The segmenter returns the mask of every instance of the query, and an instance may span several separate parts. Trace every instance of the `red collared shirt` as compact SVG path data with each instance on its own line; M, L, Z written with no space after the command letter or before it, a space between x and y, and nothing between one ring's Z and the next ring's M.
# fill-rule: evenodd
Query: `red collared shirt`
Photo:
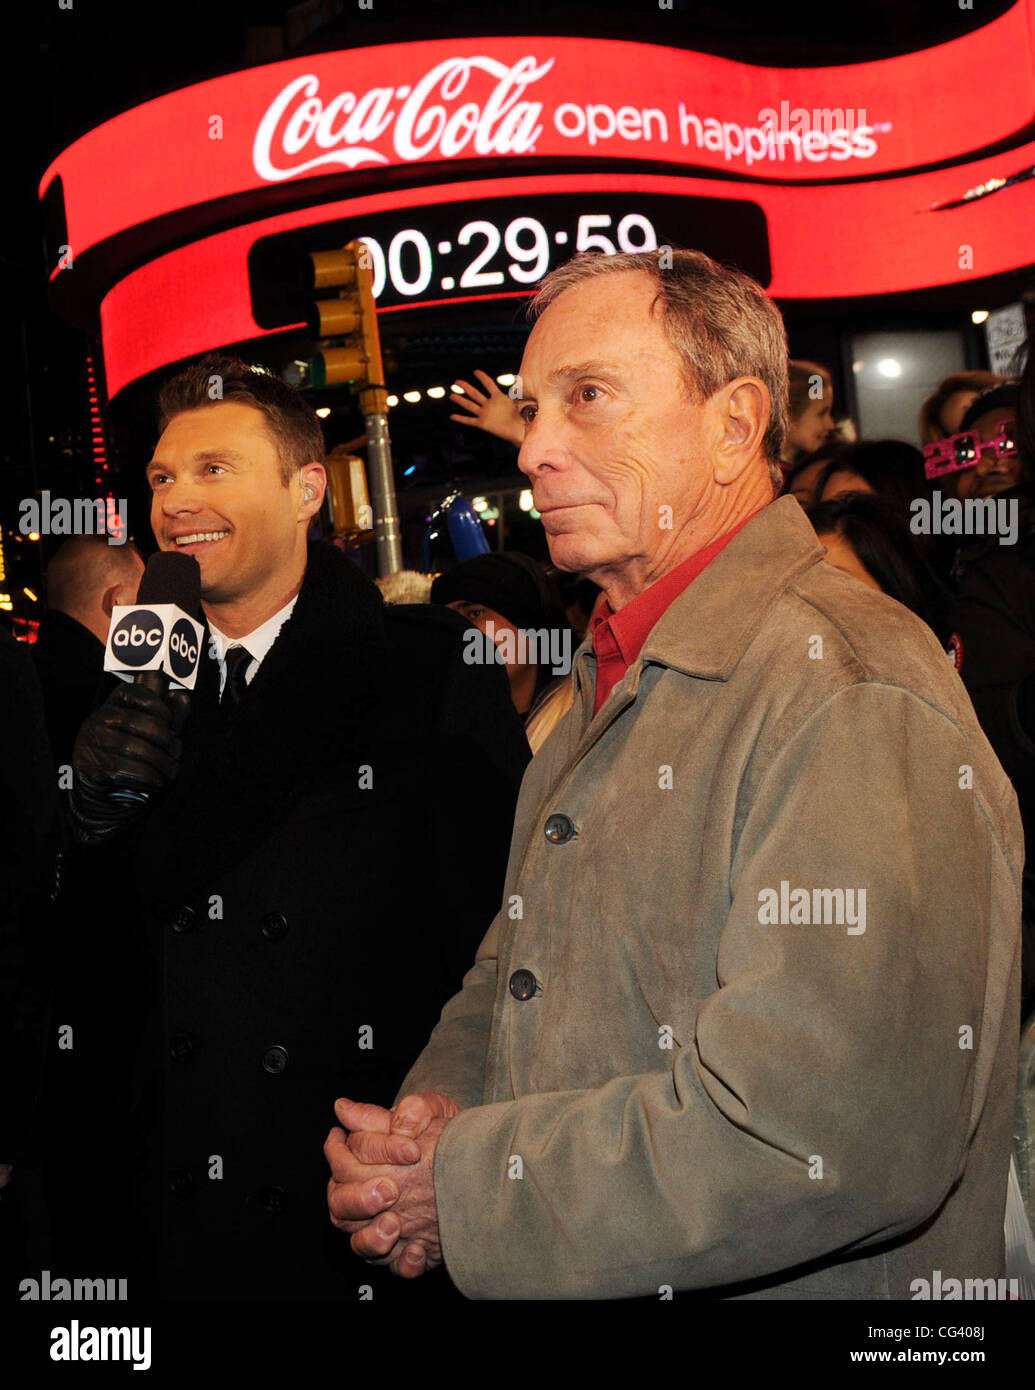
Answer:
M709 564L752 517L748 517L730 531L690 557L646 589L616 613L605 598L590 623L597 666L594 715L599 711L611 692L638 657L649 634L668 607Z

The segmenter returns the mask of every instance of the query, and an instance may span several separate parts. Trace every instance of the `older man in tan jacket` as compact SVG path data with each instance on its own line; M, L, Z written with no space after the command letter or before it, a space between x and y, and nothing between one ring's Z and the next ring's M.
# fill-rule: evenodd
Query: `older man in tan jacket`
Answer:
M574 662L575 706L531 764L521 791L503 906L391 1111L342 1099L328 1144L330 1215L361 1254L411 1278L443 1259L459 1290L473 1298L611 1298L689 1290L772 1298L911 1298L935 1278L999 1278L1015 1077L1022 838L1015 797L935 636L905 608L832 568L795 499L773 500L786 417L786 341L779 313L754 282L692 251L577 258L543 282L520 375L526 435L518 464L531 480L555 564L592 574L609 600Z

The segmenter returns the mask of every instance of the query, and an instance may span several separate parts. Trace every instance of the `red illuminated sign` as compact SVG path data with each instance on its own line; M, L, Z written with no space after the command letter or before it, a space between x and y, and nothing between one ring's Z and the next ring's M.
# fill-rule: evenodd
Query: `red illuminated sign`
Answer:
M942 212L932 208L989 179L1002 165L1002 156L940 171L866 183L808 187L767 184L718 185L714 180L642 175L558 175L447 184L308 207L232 229L170 252L128 274L102 299L101 319L109 397L146 372L216 347L300 329L301 323L265 327L255 316L248 276L248 254L260 240L338 220L348 220L350 236L361 236L378 215L412 213L396 235L407 232L397 270L390 264L390 244L377 243L384 258L379 290L394 293L393 307L526 295L519 274L538 253L539 233L531 227L508 243L506 233L514 223L494 214L494 202L521 194L526 220L542 228L555 245L560 230L547 205L555 195L578 195L580 212L570 219L562 260L575 250L578 231L617 239L623 220L630 244L645 236L644 198L739 198L759 207L768 227L769 291L777 299L813 299L893 293L1005 272L1031 260L1030 226L1035 225L1035 179ZM468 213L458 217L454 236L446 243L422 232L422 218L440 220L451 204L477 202L485 225L499 233L458 245ZM626 195L624 218L605 217L596 205ZM1035 164L1035 143L1011 153L1018 166ZM472 273L496 278L470 284Z
M315 55L231 74L157 98L92 130L60 155L43 176L41 194L60 176L69 245L76 256L117 233L174 212L230 197L328 176L340 178L344 196L351 173L405 166L424 173L444 162L558 157L657 161L775 183L860 178L964 158L1023 129L1035 116L1032 17L1035 0L1024 0L998 19L937 48L875 62L820 69L767 69L687 51L627 42L550 37L434 40Z

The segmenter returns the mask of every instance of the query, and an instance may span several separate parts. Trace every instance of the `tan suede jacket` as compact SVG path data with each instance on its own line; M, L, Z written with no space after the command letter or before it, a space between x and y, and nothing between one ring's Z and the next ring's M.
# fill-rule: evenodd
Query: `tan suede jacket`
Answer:
M594 655L588 642L575 655L575 705L531 763L521 789L503 904L470 971L399 1092L441 1089L469 1108L447 1125L436 1152L435 1175L444 1258L457 1287L474 1299L608 1298L705 1289L722 1296L909 1299L935 1278L997 1278L1002 1274L1004 1205L1016 1074L1022 835L1014 792L980 729L964 688L932 632L902 606L832 568L796 500L783 497L754 517L657 622L637 660L594 719Z

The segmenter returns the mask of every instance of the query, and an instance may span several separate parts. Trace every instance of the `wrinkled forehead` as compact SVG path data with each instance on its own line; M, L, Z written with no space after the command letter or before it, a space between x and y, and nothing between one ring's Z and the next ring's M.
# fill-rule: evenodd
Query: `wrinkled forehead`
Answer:
M659 360L669 357L677 367L679 359L668 337L664 322L664 308L652 279L638 272L603 273L565 289L544 311L533 325L522 360L522 375L535 380L536 389L554 373L587 362L631 370L639 367L656 371Z

